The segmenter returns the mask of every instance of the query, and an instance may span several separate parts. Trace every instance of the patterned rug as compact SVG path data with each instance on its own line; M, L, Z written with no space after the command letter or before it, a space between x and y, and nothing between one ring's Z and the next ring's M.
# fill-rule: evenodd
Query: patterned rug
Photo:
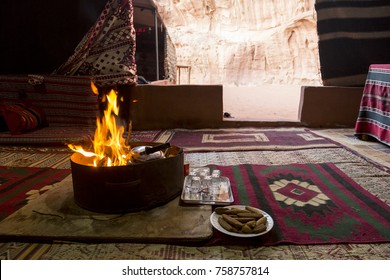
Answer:
M341 129L319 129L313 130L316 134L332 140L349 149L355 153L366 158L369 161L378 163L388 170L390 170L390 147L378 141L371 139L367 140L363 140L356 137L354 128L343 128Z
M42 168L11 167L4 167L0 166L0 205L1 203L0 220L2 220L28 203L29 200L34 198L47 190L46 186L59 182L65 178L66 176L70 174L70 170L64 169Z
M207 235L212 238L205 245L248 245L311 244L360 243L390 242L390 207L360 186L332 163L316 164L262 165L249 164L229 166L214 166L230 179L235 204L251 205L266 211L274 220L274 228L268 233L258 238L244 239L233 238L215 231L212 237L209 233L190 233L198 240L205 240ZM53 182L59 176L51 170L24 169L15 170L4 174L20 174L26 178L26 182L16 179L18 187L13 191L23 194L22 190L30 190L27 195L39 195L46 190L48 191L0 223L1 232L5 236L42 238L42 240L98 240L102 238L105 242L155 240L161 239L164 234L155 235L156 229L149 234L145 233L149 224L155 224L160 229L159 219L165 226L173 222L164 221L165 214L160 214L159 208L164 213L165 206L152 210L149 218L148 212L141 214L140 218L148 217L146 225L138 228L145 228L143 236L130 225L139 224L139 219L134 219L134 214L124 215L95 214L85 211L73 203L71 183L51 189L41 189L36 185L31 187L38 179L47 183ZM11 205L22 205L26 200L16 196L9 199L4 194L2 202L8 212L0 214L4 216L15 211ZM169 230L170 241L186 239L189 243L189 229L179 230L180 226L175 226L176 230ZM198 206L174 208L178 215ZM53 225L57 222L63 224L62 228ZM69 171L63 170L60 175L67 175ZM8 185L12 185L12 180L8 180ZM124 231L123 225L129 225ZM109 223L111 230L106 230ZM189 215L196 216L196 212ZM53 206L58 204L58 209ZM192 227L196 224L194 220Z
M276 246L264 246L257 244L246 244L240 245L240 240L225 241L227 245L208 246L180 245L157 243L125 243L121 242L105 243L49 242L6 242L0 243L0 259L78 259L82 260L89 259L104 260L108 259L191 260L235 260L239 259L248 260L272 259L287 260L339 259L346 260L388 260L390 256L390 242L384 243L346 243L301 245L295 244L280 244ZM332 163L358 185L390 206L390 172L377 163L379 159L389 167L388 149L384 152L372 147L365 142L353 138L353 130L336 130L321 131L322 137L334 140L340 143L339 148L321 148L279 151L266 150L229 152L229 151L198 153L185 153L185 161L192 166L216 165L221 168L236 165L283 166L299 164L308 165L318 165ZM16 147L0 146L0 162L6 162L8 167L26 167L34 164L31 158L40 154L42 168L44 164L57 165L55 156L47 160L43 160L44 155L55 153L55 148ZM65 165L70 162L66 159L61 168L70 168ZM10 153L8 159L3 161L3 155ZM244 203L246 200L239 201L236 195L236 203ZM352 149L344 149L344 145ZM33 198L25 194L25 198ZM364 157L359 153L364 151ZM12 160L13 155L16 159Z
M131 133L131 137L130 137L132 142L152 142L156 140L162 132L161 130L147 130L143 131L132 131ZM127 137L127 133L126 134L125 132L124 137Z
M275 224L271 231L257 239L251 239L251 244L273 245L282 243L303 244L361 243L390 242L390 207L360 186L339 169L333 163L324 163L320 164L298 164L267 166L263 165L255 165L217 166L230 180L235 200L233 204L251 205L262 209L273 217ZM215 233L213 243L227 244L226 235ZM237 238L231 238L230 241L239 244Z
M154 139L157 142L169 142L172 144L183 148L185 152L230 151L272 150L290 150L314 148L336 147L337 145L323 137L317 135L307 129L297 128L283 128L279 129L242 129L198 130L189 130L177 129L164 131Z

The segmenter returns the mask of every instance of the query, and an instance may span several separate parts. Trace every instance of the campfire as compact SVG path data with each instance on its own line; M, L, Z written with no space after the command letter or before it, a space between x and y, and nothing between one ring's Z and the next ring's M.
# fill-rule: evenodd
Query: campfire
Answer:
M119 125L118 121L119 115L119 108L117 100L118 94L113 88L108 94L104 96L102 102L106 102L107 106L102 117L96 119L96 129L92 143L93 151L87 151L84 147L77 145L70 144L67 146L74 151L80 153L85 156L93 159L93 166L121 166L129 164L132 160L134 154L131 150L131 148L123 137L125 129L123 125ZM98 95L99 93L95 85L91 82L91 87L94 93ZM130 140L131 128L131 124L129 127L127 140Z
M131 129L131 122L129 123L128 134L125 139L125 126L121 124L119 116L118 93L113 89L101 99L106 105L103 115L96 118L96 129L90 145L82 145L68 144L69 148L75 152L71 157L73 187L75 202L80 206L92 211L108 213L115 213L132 212L152 208L166 203L180 194L184 180L184 158L182 149L168 143L142 142L130 142ZM97 89L92 83L92 89L95 93L99 94Z

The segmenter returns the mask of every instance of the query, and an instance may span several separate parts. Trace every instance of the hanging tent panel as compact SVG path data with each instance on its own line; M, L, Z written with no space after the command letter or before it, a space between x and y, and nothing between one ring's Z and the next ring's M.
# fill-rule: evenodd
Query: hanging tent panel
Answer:
M109 0L95 24L84 37L75 50L74 54L56 71L57 74L68 75L84 75L93 77L95 83L99 86L111 86L121 84L136 84L136 72L135 55L136 41L135 32L133 24L133 6L131 0Z
M353 1L327 0L317 0L315 6L318 19L317 27L319 38L319 52L322 78L324 86L363 86L365 82L370 64L390 64L390 54L389 50L390 42L390 1L366 0Z

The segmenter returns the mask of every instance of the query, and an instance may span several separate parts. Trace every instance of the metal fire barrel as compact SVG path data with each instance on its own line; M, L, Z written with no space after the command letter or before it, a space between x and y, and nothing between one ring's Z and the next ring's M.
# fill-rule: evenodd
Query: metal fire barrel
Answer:
M139 161L124 166L98 167L91 166L91 159L86 157L79 153L74 153L71 157L71 165L73 185L74 197L76 204L85 209L96 212L107 213L120 213L135 212L150 209L165 204L179 195L181 192L184 180L184 156L182 148L174 146L169 149L169 156L151 160ZM132 143L132 147L139 146L154 146L158 143L144 142Z

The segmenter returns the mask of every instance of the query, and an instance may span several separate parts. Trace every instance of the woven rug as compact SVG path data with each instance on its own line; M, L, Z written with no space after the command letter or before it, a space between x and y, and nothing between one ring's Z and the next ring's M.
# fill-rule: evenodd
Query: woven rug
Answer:
M66 176L70 174L70 170L63 169L43 168L10 167L0 167L0 205L1 203L0 220L2 220L28 203L29 200L34 198L49 189L46 186L62 181Z
M267 166L263 165L255 165L217 166L230 180L235 199L234 204L251 205L259 208L271 215L275 222L272 230L264 236L250 240L252 244L273 245L282 243L303 244L363 243L390 242L390 207L360 186L332 163L323 163L321 164L298 164ZM215 232L213 244L226 244L228 238L224 235ZM229 241L237 243L237 238L230 238Z
M239 129L187 130L179 129L163 131L155 140L157 142L169 142L172 144L183 148L185 152L229 151L274 150L290 150L314 148L336 147L336 144L323 137L317 135L307 129L299 128L281 128L279 129Z
M155 141L158 136L164 131L160 130L146 130L144 131L133 131L131 132L131 136L130 138L132 142L151 142ZM125 133L124 135L125 139L127 137L127 133Z
M385 145L378 141L371 139L367 140L363 140L356 137L354 128L342 128L340 129L316 129L315 132L316 134L327 138L338 143L343 146L373 162L376 162L389 170L390 170L390 147Z
M170 260L185 259L189 260L206 259L244 259L248 260L273 259L296 259L300 260L309 259L379 259L386 260L390 258L390 243L341 243L318 245L279 244L278 246L263 246L258 243L246 244L240 239L229 240L225 239L226 245L207 246L179 245L164 243L125 243L121 242L103 243L51 242L28 243L24 242L12 242L0 243L0 259L125 259L135 259ZM264 150L260 151L249 151L205 153L185 153L185 161L192 166L212 165L221 168L236 165L282 166L298 164L308 165L313 164L333 164L357 184L382 201L389 204L390 200L390 173L382 168L373 161L376 157L368 157L372 160L367 161L365 157L360 156L358 152L351 152L340 145L339 148L325 149L321 148L279 151ZM0 162L4 153L12 153L19 156L17 161L8 160L9 165L27 166L32 164L28 158L38 153L34 153L35 148L27 147L8 147L0 146ZM53 152L51 148L39 148L40 153L44 154ZM333 135L330 130L324 137L333 139ZM367 153L377 152L377 149L366 149ZM236 195L236 203L244 203L246 200L240 201ZM214 237L218 238L218 232L214 232ZM45 162L49 164L56 164L50 161ZM342 140L338 142L345 144Z
M179 204L177 200L150 211L123 215L101 214L90 212L79 207L74 203L71 179L65 180L53 187L45 187L48 191L31 200L29 204L20 209L0 223L0 236L8 238L22 238L47 240L105 241L103 242L153 241L178 242L207 241L206 245L273 245L285 243L290 244L378 243L390 241L390 207L360 186L332 163L316 164L262 165L249 164L229 166L214 166L230 179L235 204L251 205L263 209L274 219L274 227L269 233L258 238L244 239L233 238L215 231L212 235L208 218L212 211L209 207L190 206L186 207ZM6 200L5 205L11 206L11 201ZM12 202L21 203L14 198Z

